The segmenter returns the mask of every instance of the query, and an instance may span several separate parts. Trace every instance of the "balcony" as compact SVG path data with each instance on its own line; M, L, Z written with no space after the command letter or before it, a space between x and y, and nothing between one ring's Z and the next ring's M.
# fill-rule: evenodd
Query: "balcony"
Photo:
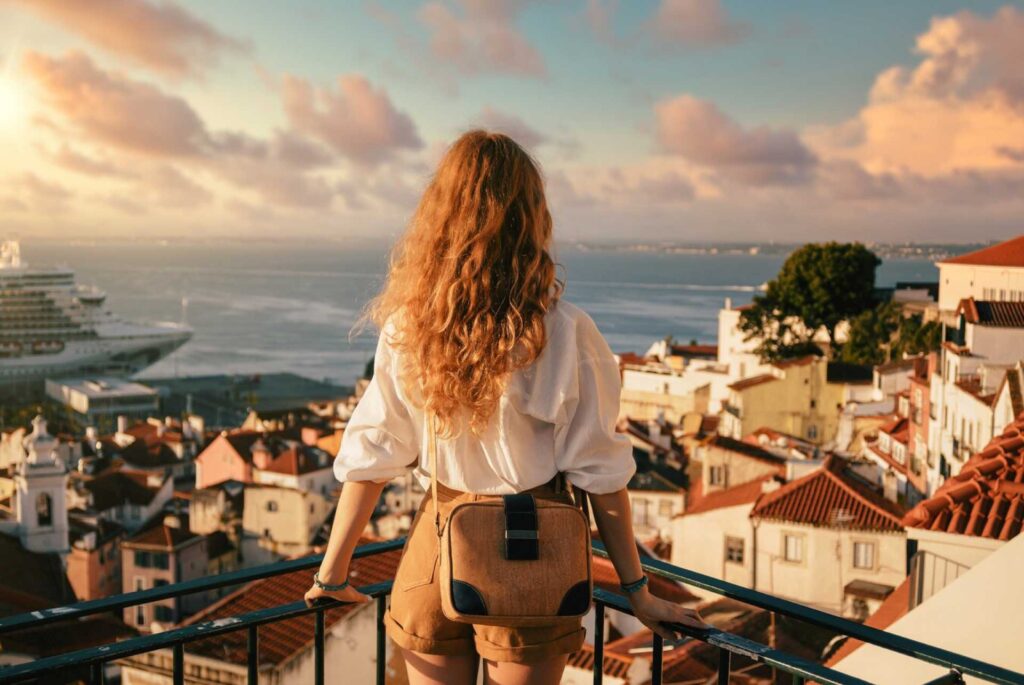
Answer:
M298 597L295 601L221 620L200 623L0 668L0 685L23 682L54 681L61 674L79 673L93 685L103 685L106 664L142 655L177 685L184 685L186 675L185 644L238 631L246 632L247 669L245 679L250 685L259 685L260 669L257 657L261 626L313 613L315 624L313 651L315 685L323 685L327 676L338 680L342 674L325 674L325 610L339 605L332 601L310 608ZM812 608L649 558L644 564L646 572L697 587L808 624L851 637L949 670L926 685L962 682L965 674L993 683L1024 684L1024 675L897 635L891 634ZM319 567L320 556L311 556L67 606L47 609L0 619L0 636L61 621L70 621L152 602L236 585ZM716 629L694 630L678 625L687 640L699 640L717 648L717 683L727 685L735 662L763 664L792 677L792 683L814 682L837 685L869 685L865 681L735 634ZM595 587L594 684L602 684L604 673L604 617L607 610L630 613L630 606L623 597ZM361 591L376 599L376 683L385 684L385 637L383 616L392 580L359 587ZM360 546L353 556L360 559L401 549L404 538ZM662 683L663 641L654 635L651 685ZM604 547L595 541L595 553L607 557Z

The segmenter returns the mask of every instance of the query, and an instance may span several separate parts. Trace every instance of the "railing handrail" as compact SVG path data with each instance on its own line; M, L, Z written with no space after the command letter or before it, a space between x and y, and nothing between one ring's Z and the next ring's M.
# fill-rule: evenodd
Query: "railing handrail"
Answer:
M653 574L707 590L761 609L771 611L833 631L894 652L994 682L1016 685L1024 684L1023 674L911 639L866 626L842 617L647 557L642 559L643 568ZM61 669L76 665L101 663L214 635L314 612L334 604L307 607L301 600L293 603L256 611L233 619L199 623L159 633L45 658L30 663L0 668L0 683L13 682L41 673L43 669ZM76 604L35 611L0 619L0 634L43 623L74 619L164 599L236 585L316 567L321 563L322 554L305 557ZM685 634L742 655L745 649L754 650L758 658L809 678L841 685L865 682L722 631L696 631L681 625L676 627ZM405 537L358 546L352 557L359 558L400 549L405 544ZM632 614L624 598L596 587L594 595L598 603ZM364 592L377 596L386 595L391 586L391 580L362 588ZM607 558L607 552L600 540L593 543L594 552Z
M764 593L648 557L642 557L643 569L662 577L698 587L735 600L840 633L891 651L998 683L1024 684L1023 674L899 635L868 626L809 606ZM593 550L603 556L608 556L603 544L594 540Z

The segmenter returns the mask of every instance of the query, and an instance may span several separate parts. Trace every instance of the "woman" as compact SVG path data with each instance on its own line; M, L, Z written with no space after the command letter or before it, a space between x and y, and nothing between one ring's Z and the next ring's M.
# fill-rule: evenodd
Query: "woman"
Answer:
M365 312L381 330L374 361L374 374L347 427L333 468L343 487L325 556L306 601L328 596L344 602L370 601L346 582L351 556L387 481L411 471L428 492L413 522L394 584L385 627L404 656L411 685L476 683L479 659L485 662L486 683L558 684L569 654L581 648L586 633L582 627L509 628L452 622L441 613L433 507L429 493L424 407L435 414L438 427L438 498L442 516L465 497L530 491L537 497L553 497L557 472L588 493L597 526L620 578L630 582L628 597L638 619L666 639L677 637L661 620L705 628L695 613L655 597L646 589L632 529L626 485L636 469L629 439L615 431L620 391L618 365L590 316L561 298L562 286L549 253L552 227L541 176L531 157L506 135L473 130L457 140L443 157L419 204L410 227L393 252L386 285Z

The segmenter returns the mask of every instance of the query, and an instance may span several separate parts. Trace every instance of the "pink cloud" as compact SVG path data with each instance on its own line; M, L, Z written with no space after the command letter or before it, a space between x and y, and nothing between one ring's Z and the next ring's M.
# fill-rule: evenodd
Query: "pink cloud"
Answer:
M337 91L312 86L306 80L293 76L285 76L282 89L284 109L291 125L297 131L322 141L339 154L364 165L375 165L391 157L397 152L404 149L414 150L424 147L411 117L394 107L384 89L375 89L367 79L358 75L347 75L339 78Z
M10 4L17 4L83 37L108 52L126 58L155 71L176 76L191 75L214 62L224 52L241 52L247 49L244 43L226 35L172 1L152 2L148 0L89 0L85 2L61 0L2 0Z
M720 0L661 0L657 9L647 24L646 28L660 45L684 48L705 48L737 42L749 33L749 25L731 18L721 4Z
M166 93L153 85L99 69L88 56L80 52L72 52L56 59L30 50L23 59L24 70L40 89L42 100L80 132L114 147L141 154L180 156L198 155L208 142L208 134L204 124L198 115L184 99Z
M4 196L0 196L0 200L6 209L28 213L49 214L57 214L66 212L69 207L69 202L75 197L74 193L62 185L43 179L31 172L27 172L6 180L3 185Z
M457 12L444 2L429 2L421 7L418 17L430 32L429 44L432 55L438 60L453 67L462 73L471 75L487 72L507 73L529 76L541 76L547 73L543 57L514 24L525 2L494 2L486 0L459 0Z
M745 129L722 112L715 104L685 94L656 103L657 142L665 152L681 156L689 161L712 169L725 176L750 185L770 185L803 182L807 179L817 160L794 132L762 126Z
M493 130L501 132L509 136L521 145L527 148L534 148L548 141L548 137L528 124L524 120L517 116L500 111L490 106L485 106L481 112L474 118L474 124Z

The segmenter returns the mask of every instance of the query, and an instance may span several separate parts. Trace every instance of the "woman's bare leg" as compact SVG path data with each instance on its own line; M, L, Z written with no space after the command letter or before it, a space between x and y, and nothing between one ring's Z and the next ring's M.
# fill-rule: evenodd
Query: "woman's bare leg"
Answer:
M490 685L558 685L562 677L569 654L562 654L541 662L531 663L499 662L485 660L485 684Z
M421 653L399 647L406 664L409 685L476 685L477 680L478 660L478 655L443 656Z

